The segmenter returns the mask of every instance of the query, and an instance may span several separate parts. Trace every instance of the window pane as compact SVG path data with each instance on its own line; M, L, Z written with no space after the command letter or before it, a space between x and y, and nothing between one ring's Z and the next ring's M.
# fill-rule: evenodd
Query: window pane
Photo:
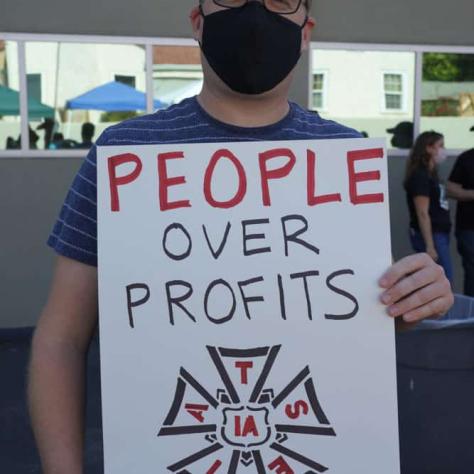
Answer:
M41 101L41 95L42 97L41 88L41 74L27 74L27 85L29 97L38 101Z
M327 71L330 79L324 86L327 103L323 117L331 119L365 132L371 137L387 137L389 147L411 147L413 125L415 54L411 52L326 50L314 49L312 54L313 74L322 69Z
M29 100L29 121L31 129L31 147L41 149L88 149L105 128L126 118L145 113L146 107L145 48L140 45L93 44L46 42L27 42L26 47L26 64Z
M197 95L200 91L202 87L203 77L200 56L200 49L196 46L153 46L153 71L154 97L166 106L178 103L187 98Z
M474 54L424 53L423 58L422 105L421 131L434 130L440 132L445 136L445 144L447 148L472 148L474 141L474 133L469 130L474 124Z
M385 90L388 92L402 92L402 76L399 74L386 74L384 75L385 85Z
M321 92L313 92L313 107L316 109L322 109L323 107L323 96Z
M318 91L322 91L323 89L323 82L324 78L323 74L314 74L313 77L313 90Z
M135 88L136 86L136 77L134 76L119 75L115 75L115 81L129 86Z
M395 110L401 110L402 108L402 104L401 99L402 99L401 95L387 94L386 95L386 109Z
M18 57L17 42L5 41L0 38L0 150L20 148L21 142L20 134L21 130L20 117L19 82Z
M325 73L314 73L313 71L313 75L312 106L313 110L319 111L325 108L326 104L325 103L325 91L324 89L327 85L326 76L325 78Z

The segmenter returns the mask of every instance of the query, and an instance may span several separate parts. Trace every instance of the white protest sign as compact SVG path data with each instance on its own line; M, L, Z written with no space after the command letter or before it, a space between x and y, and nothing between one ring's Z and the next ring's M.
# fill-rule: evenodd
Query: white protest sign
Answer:
M106 474L190 473L195 474L255 473L298 474L329 472L340 474L399 474L394 328L379 299L378 279L391 264L386 153L383 140L335 140L100 147L98 151L98 219L100 322L105 469Z

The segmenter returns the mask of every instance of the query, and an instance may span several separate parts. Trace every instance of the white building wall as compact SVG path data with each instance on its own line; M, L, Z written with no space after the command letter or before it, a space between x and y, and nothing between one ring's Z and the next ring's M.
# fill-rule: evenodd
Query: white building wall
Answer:
M413 114L414 92L414 64L415 58L413 53L399 52L383 52L314 50L312 56L312 72L326 71L326 106L321 110L326 116L340 118L383 119L412 120ZM384 111L383 73L403 73L405 79L404 84L404 110L400 112L388 112Z
M115 79L115 75L135 76L136 80L136 89L145 92L146 88L145 63L145 48L137 45L91 44L39 42L29 42L25 45L27 74L41 74L41 102L56 109L64 109L67 101ZM86 114L79 111L73 111L69 114L67 123L60 125L59 131L63 132L67 137L81 141L80 127L84 121L90 121L96 124L96 136L111 123L99 123L103 111L90 111ZM19 80L17 42L6 42L9 88L19 90ZM0 127L0 146L4 143L8 135L17 137L19 133L19 117L6 117ZM34 129L39 122L31 120L30 123ZM58 113L55 119L61 123ZM42 140L38 146L43 147Z
M131 45L54 43L29 42L26 46L26 62L28 74L41 74L42 80L42 102L50 106L64 108L67 100L71 99L107 82L113 81L115 74L135 76L137 90L145 91L145 52L143 47ZM55 95L56 80L58 84L57 99ZM56 69L59 61L59 70Z

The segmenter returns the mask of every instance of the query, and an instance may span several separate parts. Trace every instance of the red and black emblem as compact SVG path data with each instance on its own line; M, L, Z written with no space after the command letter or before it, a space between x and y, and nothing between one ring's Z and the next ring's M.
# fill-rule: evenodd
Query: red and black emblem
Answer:
M207 445L172 464L166 469L179 474L237 474L240 466L245 467L245 473L314 474L328 471L327 467L289 447L294 435L325 436L337 436L319 402L308 366L295 375L279 393L267 387L273 366L281 347L280 345L247 349L232 349L207 346L210 356L217 370L221 384L214 396L185 369L180 369L174 400L158 436L178 436L203 435ZM248 469L253 464L253 471Z

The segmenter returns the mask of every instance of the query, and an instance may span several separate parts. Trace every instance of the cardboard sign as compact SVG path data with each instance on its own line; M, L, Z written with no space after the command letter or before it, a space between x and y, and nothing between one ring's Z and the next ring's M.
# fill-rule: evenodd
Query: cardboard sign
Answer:
M391 263L386 152L382 140L341 140L161 145L98 148L99 291L105 467L106 474L190 473L195 474L255 473L298 474L333 472L338 474L399 473L394 327L379 301L378 279Z

